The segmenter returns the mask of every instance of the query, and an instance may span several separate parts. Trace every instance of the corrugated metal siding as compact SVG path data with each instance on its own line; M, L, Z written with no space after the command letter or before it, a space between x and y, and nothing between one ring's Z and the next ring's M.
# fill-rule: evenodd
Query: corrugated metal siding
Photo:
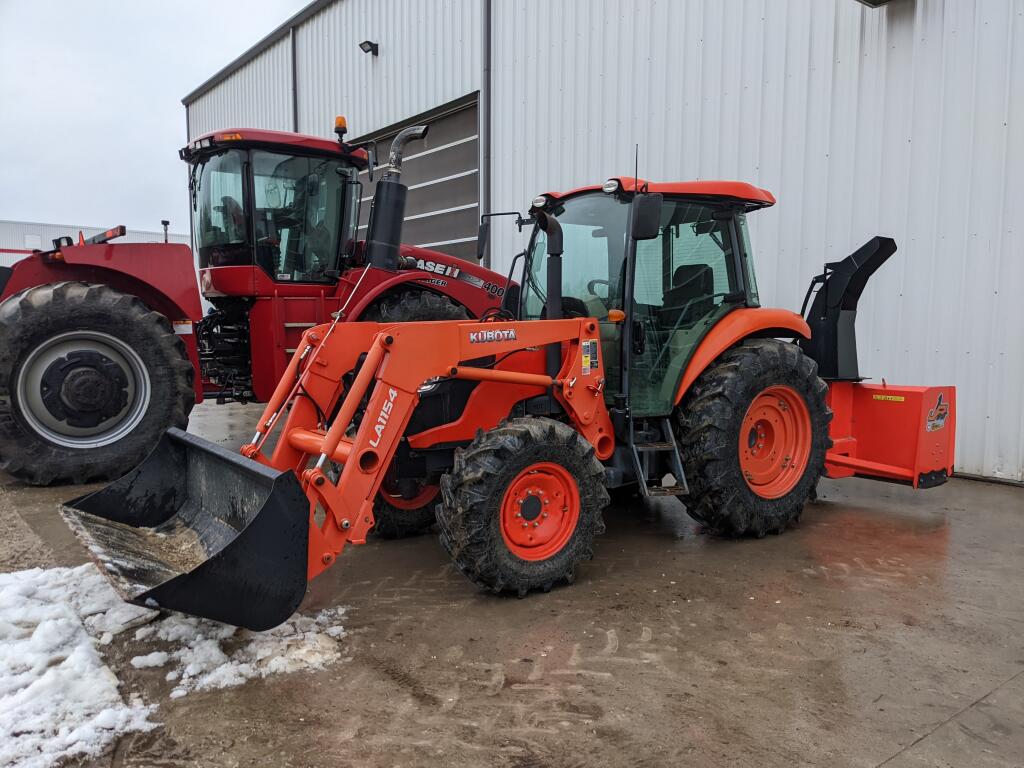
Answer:
M80 230L87 238L105 231L105 228L0 220L0 266L9 266L25 256L21 254L2 252L6 250L29 250L36 248L46 250L52 247L52 241L61 236L69 236L76 240ZM115 242L135 243L148 242L163 242L163 231L128 230L123 238L118 238ZM168 236L169 242L190 245L190 236L186 234L178 234L171 232Z
M284 37L211 90L201 95L187 107L188 115L189 139L210 131L230 127L242 127L278 130L292 130L293 124L291 85L291 47L289 37Z
M895 237L901 249L874 278L860 305L858 325L862 373L896 382L958 385L958 471L1024 481L1024 318L1019 306L1024 276L1024 243L1014 218L1024 214L1024 2L1017 0L898 0L877 11L848 0L638 2L575 0L544 4L522 1L496 3L493 24L493 210L524 209L535 194L633 172L634 142L640 145L639 175L651 179L740 178L773 190L780 205L750 217L763 303L798 309L809 278L877 233ZM526 242L511 227L494 226L495 255L502 265Z
M296 31L296 59L299 132L332 137L334 115L346 114L352 136L370 133L473 92L479 88L480 56L480 2L476 0L339 0L305 22ZM365 39L379 43L381 53L376 57L362 52L357 45Z

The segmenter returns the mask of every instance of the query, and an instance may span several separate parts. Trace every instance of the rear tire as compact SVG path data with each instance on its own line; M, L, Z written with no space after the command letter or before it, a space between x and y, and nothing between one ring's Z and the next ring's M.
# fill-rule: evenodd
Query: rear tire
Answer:
M696 381L676 414L677 438L688 474L690 493L684 502L690 515L715 534L733 536L777 534L799 518L823 470L826 450L830 447L829 426L832 415L826 404L827 385L818 377L816 363L804 355L796 345L768 339L754 339L729 350Z
M414 491L404 494L398 489L392 495L382 490L375 501L374 511L375 523L372 533L379 538L388 539L404 538L424 534L431 529L435 521L435 510L438 500L436 487L419 483ZM471 319L466 309L444 296L421 290L417 291L407 291L387 297L370 307L361 319L383 323L396 322L459 320ZM423 503L410 505L411 500L427 498ZM430 488L436 489L433 494L429 493Z
M105 286L80 282L64 282L26 289L0 304L0 468L29 484L76 483L114 479L143 461L169 426L184 428L194 403L193 370L183 343L175 334L168 319L147 307L140 299Z
M471 319L465 307L457 304L447 297L427 291L419 290L410 290L385 297L368 308L360 319L382 323L399 322L458 320L466 320Z
M593 557L593 538L605 530L601 513L610 501L604 484L604 468L594 455L593 447L568 425L539 416L508 420L489 432L480 432L468 447L456 451L453 470L441 478L442 503L438 508L441 542L460 571L476 584L495 593L512 593L521 596L534 589L548 591L558 582L573 582L576 565Z

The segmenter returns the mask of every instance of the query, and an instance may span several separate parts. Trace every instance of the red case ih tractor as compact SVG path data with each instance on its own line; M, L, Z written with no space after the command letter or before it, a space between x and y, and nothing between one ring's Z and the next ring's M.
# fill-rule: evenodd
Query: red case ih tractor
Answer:
M892 240L878 237L813 280L807 316L759 306L745 215L774 203L771 193L741 182L649 183L619 177L603 184L536 198L530 213L535 226L522 266L521 289L506 293L501 310L479 321L326 323L305 331L248 444L237 454L173 428L143 465L106 488L63 505L65 519L125 599L261 630L285 621L303 599L307 582L332 565L347 543L361 544L376 523L375 498L387 477L442 488L437 514L443 545L460 571L484 589L521 595L573 579L578 564L591 557L610 489L635 487L645 496L676 496L709 531L726 535L779 534L799 517L820 476L862 475L924 487L941 484L952 470L955 411L954 388L863 384L857 366L854 325L858 299L870 275L896 250Z
M0 273L0 468L29 483L82 482L116 478L145 458L169 426L184 428L192 405L206 398L267 401L306 329L332 319L392 321L470 319L498 306L505 287L505 277L458 258L430 250L397 245L406 195L399 179L405 142L424 137L426 128L408 129L397 137L376 192L365 241L357 240L361 186L357 175L372 162L365 148L344 143L344 120L338 120L339 141L271 131L234 129L203 135L179 153L190 166L194 237L202 293L213 308L204 318L190 248L172 244L111 244L125 229L118 227L90 240L63 238L50 251L36 253ZM409 510L422 506L421 489L391 489L394 503Z

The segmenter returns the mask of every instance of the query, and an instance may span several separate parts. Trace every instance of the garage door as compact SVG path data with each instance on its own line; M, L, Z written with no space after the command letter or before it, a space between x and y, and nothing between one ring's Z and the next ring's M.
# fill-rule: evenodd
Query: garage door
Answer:
M402 182L409 188L402 239L405 243L430 248L466 259L475 259L479 214L477 108L476 103L425 121L430 127L426 140L410 143L402 165ZM360 178L363 184L363 201L360 218L362 237L365 233L375 183L370 184L364 171ZM386 163L391 141L400 129L419 121L410 121L376 137L379 163Z

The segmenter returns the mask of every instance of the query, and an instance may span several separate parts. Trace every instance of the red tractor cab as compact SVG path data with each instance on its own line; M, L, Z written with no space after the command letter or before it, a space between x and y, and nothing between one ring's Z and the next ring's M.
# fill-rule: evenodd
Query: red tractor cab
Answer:
M405 187L395 194L405 143L422 137L411 134L401 135L377 188L367 239L358 238L363 189L358 173L369 167L368 151L337 141L273 131L234 129L203 135L179 153L190 164L193 231L202 294L214 307L197 328L206 393L224 399L267 401L306 329L329 320L334 312L343 312L342 319L450 319L480 316L486 309L499 305L506 280L493 272L450 255L399 244ZM370 242L391 246L374 256Z

